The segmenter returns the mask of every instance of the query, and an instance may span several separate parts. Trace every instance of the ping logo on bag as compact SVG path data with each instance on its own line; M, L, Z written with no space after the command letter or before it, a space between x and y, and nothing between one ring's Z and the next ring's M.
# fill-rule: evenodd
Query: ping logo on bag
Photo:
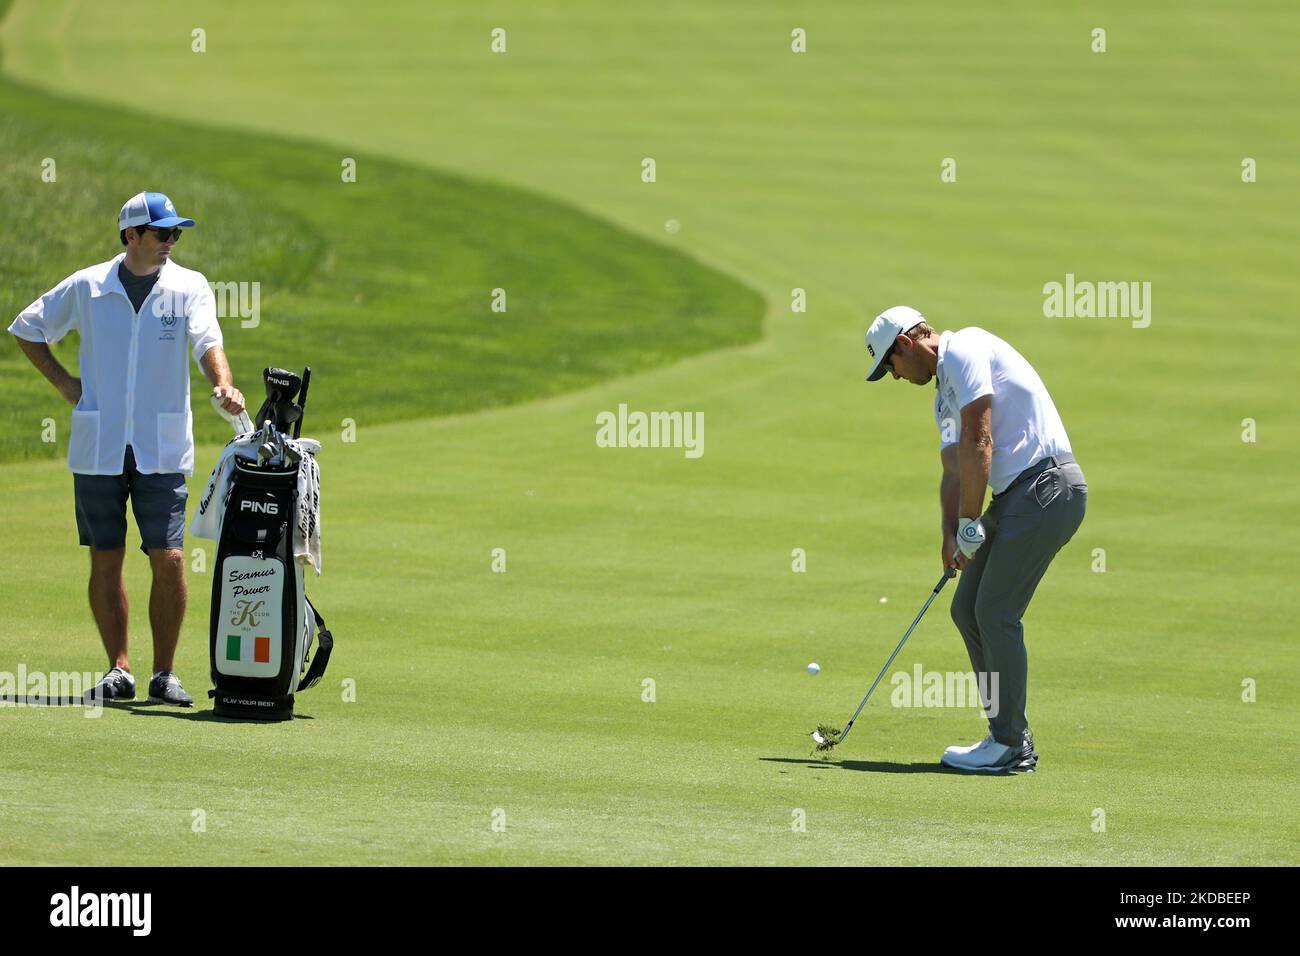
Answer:
M240 510L274 515L278 514L278 506L276 502L259 502L247 499L240 501Z

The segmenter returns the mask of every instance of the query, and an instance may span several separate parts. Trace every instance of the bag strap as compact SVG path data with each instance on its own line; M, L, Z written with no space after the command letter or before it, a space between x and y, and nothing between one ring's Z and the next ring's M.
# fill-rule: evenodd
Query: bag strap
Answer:
M333 647L333 640L331 632L326 628L324 619L308 598L307 605L314 615L319 634L317 651L313 656L307 671L298 685L298 691L309 689L317 685L323 677L328 664Z

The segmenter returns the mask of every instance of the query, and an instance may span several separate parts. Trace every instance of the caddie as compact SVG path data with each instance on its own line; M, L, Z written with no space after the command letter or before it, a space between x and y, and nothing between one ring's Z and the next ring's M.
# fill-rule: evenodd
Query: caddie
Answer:
M128 654L128 601L123 582L128 497L152 568L149 619L152 631L153 673L147 690L150 702L189 706L193 702L174 670L174 659L187 601L183 547L187 493L185 478L194 471L188 354L193 356L223 407L235 415L244 409L244 396L233 386L211 290L204 276L172 261L173 246L195 221L178 214L170 199L159 192L140 192L119 210L118 234L125 251L110 260L75 272L25 308L9 327L27 357L73 407L67 466L73 473L75 514L80 543L90 549L89 601L111 668L89 694L103 700L131 700L137 693ZM48 347L75 329L79 334L79 377L69 374Z
M868 382L888 374L921 386L936 380L935 417L941 436L942 561L962 571L950 613L966 644L988 718L989 736L976 745L947 747L941 763L964 771L1032 771L1039 762L1026 712L1028 663L1021 620L1049 564L1080 526L1086 510L1087 485L1054 402L1036 371L1009 343L976 326L937 334L916 309L897 305L877 315L865 335L872 362ZM994 493L986 511L984 505L987 488Z

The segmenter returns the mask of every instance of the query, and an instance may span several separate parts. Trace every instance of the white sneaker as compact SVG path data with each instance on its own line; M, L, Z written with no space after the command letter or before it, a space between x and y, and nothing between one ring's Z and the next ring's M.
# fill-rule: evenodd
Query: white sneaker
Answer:
M964 755L972 753L985 747L994 742L994 739L991 734L982 741L976 744L965 746L956 745L950 746L945 749L945 756L952 755Z
M1037 764L1037 755L1032 749L1031 738L1027 739L1025 747L1015 748L1001 744L990 735L979 743L969 746L955 746L947 748L941 759L941 764L957 769L970 771L1001 772L1016 770L1032 771Z

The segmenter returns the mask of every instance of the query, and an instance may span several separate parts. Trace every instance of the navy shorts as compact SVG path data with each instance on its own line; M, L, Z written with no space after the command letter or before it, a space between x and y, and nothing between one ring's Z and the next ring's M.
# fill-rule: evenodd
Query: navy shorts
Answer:
M141 550L147 553L151 549L179 549L183 547L187 494L185 476L179 473L157 474L142 474L136 468L133 450L127 446L121 475L88 475L74 473L74 492L77 527L81 544L97 550L114 550L124 548L126 541L126 503L129 496L142 540Z

